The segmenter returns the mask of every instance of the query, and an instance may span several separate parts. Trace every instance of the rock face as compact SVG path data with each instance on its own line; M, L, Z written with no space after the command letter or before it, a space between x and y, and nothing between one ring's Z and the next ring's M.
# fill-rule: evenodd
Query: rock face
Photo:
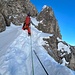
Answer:
M3 16L0 12L0 32L4 31L6 28L6 24Z
M48 39L43 38L45 39L44 40L48 42L49 46L48 45L44 45L45 48L52 57L54 57L54 59L58 61L57 48L57 37L62 38L61 34L60 33L59 27L56 19L54 15L54 13L51 7L45 6L44 6L42 10L38 16L37 15L37 20L40 21L40 22L37 28L42 31L46 33L49 33L54 35ZM51 50L52 50L52 51L51 52Z
M64 45L62 46L61 44L62 48L58 51L60 53L57 55L61 55L58 57L62 58L59 60L62 61L63 64L63 58L65 58L66 63L65 64L66 66L73 70L75 70L75 47L70 45L65 42L61 41L59 41L58 44L61 43Z
M52 8L48 7L49 6L44 6L42 10L39 15L38 14L37 20L40 21L39 26L38 24L38 29L44 31L42 32L51 33L61 38L60 30L59 29L58 24L53 12Z
M47 50L48 54L54 58L58 63L63 64L73 70L75 70L75 46L72 46L63 41L60 41L56 38L58 37L53 36L48 39L49 38L46 39L45 37L44 39L47 43L47 45L43 45L46 50Z
M62 38L62 36L61 36L58 24L53 12L52 8L47 6L44 6L42 10L38 16L37 15L37 20L40 22L37 28L42 31L46 33L54 34L53 35L53 36L49 38L45 39L47 38L44 38L45 41L47 41L47 45L43 45L44 47L50 55L51 56L59 63L61 64L65 63L63 62L66 61L65 64L65 65L73 70L75 70L75 47L72 46L63 41L59 41L58 38L61 40ZM59 49L59 45L61 42L62 46L60 44L61 49Z
M71 59L69 63L69 67L74 70L75 70L75 46L70 46L71 52Z
M29 11L31 14L31 16L36 16L38 13L35 7L31 2L30 4L30 0L0 0L0 14L1 12L5 20L6 25L9 26L11 22L16 25L21 25L21 23L23 23L26 16ZM1 18L0 17L0 19L1 19Z

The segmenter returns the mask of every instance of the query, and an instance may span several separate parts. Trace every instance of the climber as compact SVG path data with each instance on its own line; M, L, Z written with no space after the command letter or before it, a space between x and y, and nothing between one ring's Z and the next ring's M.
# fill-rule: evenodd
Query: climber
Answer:
M22 28L23 30L27 29L28 31L28 35L31 36L30 24L31 20L30 15L30 13L28 13L24 22L24 24Z

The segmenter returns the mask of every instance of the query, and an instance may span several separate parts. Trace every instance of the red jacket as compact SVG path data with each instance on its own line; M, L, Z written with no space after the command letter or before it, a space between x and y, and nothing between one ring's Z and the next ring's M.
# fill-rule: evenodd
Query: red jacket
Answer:
M30 16L27 16L25 20L24 24L22 28L24 30L29 28L30 22L31 21Z
M28 25L30 25L30 19L31 21L30 16L27 16L25 20L25 24Z

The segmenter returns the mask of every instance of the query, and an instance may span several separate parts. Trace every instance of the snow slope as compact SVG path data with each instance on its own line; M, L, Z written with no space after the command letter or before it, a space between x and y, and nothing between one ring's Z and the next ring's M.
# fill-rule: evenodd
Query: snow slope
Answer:
M0 33L0 56L4 54L6 54L4 53L8 50L7 49L9 46L14 40L15 38L16 40L16 37L20 34L19 27L18 28L11 23L11 27L7 27L5 32Z
M47 52L43 47L42 45L45 44L45 41L43 41L43 37L48 38L50 36L52 36L52 34L50 34L44 33L38 30L32 25L31 24L31 29L32 33L31 38L29 35L28 37L27 30L23 31L21 28L23 27L19 26L16 26L18 27L11 25L11 27L6 29L8 30L2 33L0 33L0 39L3 39L1 40L0 41L0 75L33 75L33 71L34 73L34 75L47 75L43 68L42 67L34 52L34 51L36 52L38 56L45 68L48 74L49 75L75 75L75 72L74 72L66 67L59 64L50 56L49 56ZM4 36L7 35L7 37L6 38L2 37ZM33 56L33 61L32 59ZM3 55L2 53L3 51ZM5 41L2 41L3 40Z

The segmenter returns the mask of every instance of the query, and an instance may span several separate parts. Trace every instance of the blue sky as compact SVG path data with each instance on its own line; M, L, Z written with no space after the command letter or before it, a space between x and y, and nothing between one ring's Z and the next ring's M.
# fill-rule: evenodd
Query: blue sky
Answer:
M30 0L36 7L39 13L41 11L43 6L46 5L52 7L53 10L56 18L58 21L58 22L62 36L62 40L63 40L70 44L75 46L75 0Z

